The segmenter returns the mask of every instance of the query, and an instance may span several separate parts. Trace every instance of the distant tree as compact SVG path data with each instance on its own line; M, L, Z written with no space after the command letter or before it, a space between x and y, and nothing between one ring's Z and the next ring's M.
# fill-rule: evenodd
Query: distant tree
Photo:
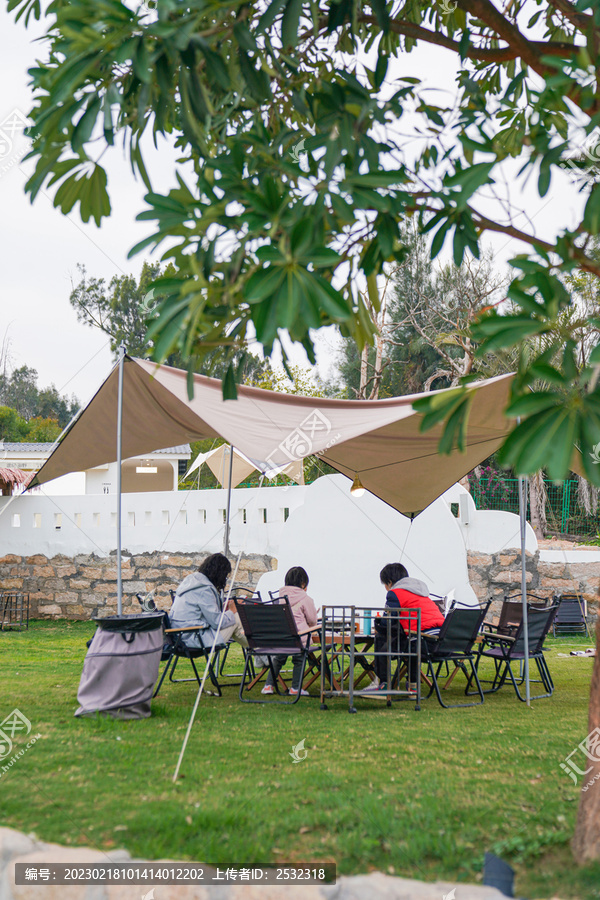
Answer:
M55 420L61 431L66 426L79 409L79 404L74 394L70 397L60 395L54 384L40 391L37 386L38 374L36 370L25 365L13 370L11 374L4 373L0 375L0 401L4 406L9 407L27 422L36 417Z
M54 442L60 435L63 430L57 420L53 418L34 417L28 423L28 428L25 440L32 442Z
M69 300L77 315L78 320L85 325L98 328L108 335L112 352L116 354L120 343L124 342L128 353L133 356L147 357L151 348L145 337L147 326L146 317L153 311L154 301L150 293L152 283L161 273L161 265L144 262L139 279L132 275L114 276L107 285L104 278L89 277L84 265L79 264L80 282L72 288Z
M489 353L482 357L476 357L477 345L469 334L470 325L482 311L494 306L504 298L505 279L494 270L491 252L486 252L480 261L467 254L461 266L450 264L436 267L432 264L428 245L413 222L402 227L404 261L388 269L387 282L377 303L365 298L369 313L379 328L374 348L366 347L359 356L354 340L344 339L339 361L339 378L348 395L364 399L421 392L457 384L462 376L476 372L484 376L510 370L512 361Z
M21 416L12 408L5 406L0 406L0 440L8 442L18 442L26 440L26 436L28 431L28 424L25 419Z
M0 398L1 402L17 411L24 419L28 420L37 414L38 395L37 380L38 375L36 370L25 365L16 369L8 376L0 375Z

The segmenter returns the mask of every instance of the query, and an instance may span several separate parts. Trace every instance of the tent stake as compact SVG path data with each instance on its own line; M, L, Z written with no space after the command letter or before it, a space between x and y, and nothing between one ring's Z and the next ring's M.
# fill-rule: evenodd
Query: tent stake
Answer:
M119 345L118 370L118 397L117 420L117 614L122 616L122 534L121 530L122 520L122 474L121 470L122 456L122 429L123 407L123 382L124 360L126 348L123 342Z
M522 612L524 643L524 674L526 690L526 705L531 707L530 690L529 667L528 615L527 608L526 569L526 513L527 479L519 475L519 507L520 529L521 561L521 578Z

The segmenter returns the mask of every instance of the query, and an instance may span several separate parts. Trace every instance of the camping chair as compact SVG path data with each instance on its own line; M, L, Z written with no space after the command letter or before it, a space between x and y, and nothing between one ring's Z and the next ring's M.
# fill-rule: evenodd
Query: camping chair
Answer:
M519 691L519 686L524 682L524 674L520 672L518 682L510 665L514 662L522 663L525 657L524 646L525 629L522 619L514 636L489 633L485 633L476 661L477 671L482 657L493 660L495 668L494 679L479 679L492 685L484 693L495 692L503 686L509 676L519 700L526 701ZM528 656L535 661L546 693L534 696L530 699L541 699L552 696L554 684L543 653L543 643L552 625L558 605L542 608L528 604L528 626L527 631L529 651Z
M585 633L590 637L586 614L586 604L584 599L581 594L572 593L574 594L567 594L555 595L554 601L559 605L553 623L553 637L558 633Z
M249 587L243 585L233 584L231 598L234 600L239 600L243 602L262 602L261 593ZM224 671L230 648L234 641L230 639L227 643L218 671L219 676L223 678L228 678L241 677L243 672L227 673ZM254 675L253 661L251 663L252 674ZM242 648L245 657L246 655L246 648ZM242 596L238 596L239 592L243 592Z
M489 623L484 623L484 631L491 633L514 636L522 620L522 598L520 593L504 596L499 618L496 625ZM532 607L531 608L544 609L548 608L548 600L533 594L527 594L528 598L538 601L527 605Z
M302 689L308 690L316 680L320 678L321 670L321 662L320 657L317 657L313 650L309 650L306 663L306 668L302 685ZM269 590L270 602L277 602L283 599L288 600L287 594L282 594L278 591L273 592ZM280 674L280 680L283 684L283 680ZM265 667L265 672L268 670Z
M157 696L167 674L170 670L169 680L173 683L189 682L196 680L201 686L201 679L194 660L204 657L209 670L209 675L217 696L222 696L221 688L218 681L213 664L210 660L211 645L205 646L202 640L202 632L209 629L209 625L193 626L177 629L172 629L168 614L164 612L165 641L161 657L161 661L167 662L153 696ZM173 678L179 658L189 659L195 678ZM184 632L197 633L201 644L200 648L188 648L182 636ZM218 653L225 649L225 643L216 644L215 651L216 667L218 672Z
M287 597L276 601L261 603L235 603L248 643L248 648L239 696L243 702L256 703L272 702L289 704L297 702L301 696L301 689L293 700L278 700L272 701L256 700L243 696L247 676L249 672L251 659L256 655L268 657L277 695L281 696L279 681L276 679L271 660L272 656L286 656L303 654L301 680L302 685L306 663L309 652L310 633L319 629L320 625L299 633ZM306 647L303 642L302 637L306 638Z
M445 708L453 708L479 705L485 701L476 670L474 644L489 607L489 601L481 606L467 607L457 605L448 612L437 638L425 635L422 641L422 662L427 665L427 675L431 683L428 698L435 691L439 704ZM469 687L474 678L480 700L475 702L448 704L443 701L438 678L443 664L453 664L454 668L442 689L449 687L458 671L462 671L467 679L465 694L469 694ZM472 673L468 674L467 663Z

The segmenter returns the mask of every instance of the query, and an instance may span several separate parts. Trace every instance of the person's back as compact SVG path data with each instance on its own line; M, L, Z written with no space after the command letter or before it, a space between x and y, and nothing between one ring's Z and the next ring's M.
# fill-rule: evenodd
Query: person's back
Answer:
M386 606L390 609L421 609L421 628L422 632L440 628L444 621L444 617L438 607L429 597L429 591L425 583L418 579L407 576L396 581L388 591L386 597ZM416 631L417 624L415 616L400 616L400 620L405 630Z
M306 592L309 580L308 575L302 567L297 566L288 570L285 577L285 584L279 591L279 597L287 596L299 633L317 624L317 618L315 603ZM286 656L273 656L271 660L270 670L261 693L266 694L271 694L275 692L275 679L279 678L279 673L286 660ZM304 669L303 658L299 653L294 655L292 686L289 690L290 694L295 695L300 691L302 695L308 696L308 692L302 689L302 678ZM305 646L308 646L309 638L307 636Z
M287 596L292 610L298 631L302 631L317 624L317 615L314 601L306 592L306 590L301 587L293 585L284 585L279 591L279 597Z

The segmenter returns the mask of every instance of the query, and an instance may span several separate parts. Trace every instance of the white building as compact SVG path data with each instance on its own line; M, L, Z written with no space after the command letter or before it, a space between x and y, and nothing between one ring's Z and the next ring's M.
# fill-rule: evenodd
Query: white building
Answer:
M187 470L191 456L191 447L187 444L155 451L140 458L132 458L122 462L122 492L127 493L166 491L177 491L179 479ZM117 476L117 463L111 463L88 470L82 473L74 473L55 480L46 486L44 492L55 495L116 494ZM0 442L0 467L21 469L26 472L37 472L48 458L56 444L50 443Z

